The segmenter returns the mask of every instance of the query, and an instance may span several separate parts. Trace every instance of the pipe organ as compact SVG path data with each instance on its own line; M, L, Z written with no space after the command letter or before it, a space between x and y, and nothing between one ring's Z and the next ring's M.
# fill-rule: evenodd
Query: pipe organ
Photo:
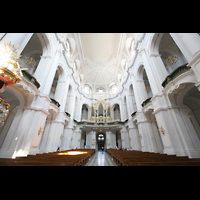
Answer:
M92 104L91 113L90 123L91 122L95 122L99 123L112 122L111 113L110 104L105 104L103 100L100 97L100 100L96 103L98 104Z

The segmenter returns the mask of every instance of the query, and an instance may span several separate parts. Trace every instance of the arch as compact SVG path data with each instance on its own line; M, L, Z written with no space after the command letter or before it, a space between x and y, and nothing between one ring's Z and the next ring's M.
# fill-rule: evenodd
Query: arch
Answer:
M34 33L26 45L21 54L22 55L21 60L22 60L21 64L23 68L28 68L28 72L31 74L33 74L37 68L38 65L40 61L41 57L43 54L43 49L42 44L37 34ZM30 58L33 58L32 62L28 64Z
M38 37L41 43L43 50L43 55L41 56L52 56L53 47L51 43L51 41L48 34L44 33L35 33Z
M81 121L86 120L87 122L89 115L89 106L86 104L82 104L81 111L82 111L81 114Z
M178 120L178 123L176 123L177 127L177 132L179 135L180 141L182 145L183 150L185 151L185 155L189 156L190 157L198 157L200 156L199 152L200 146L200 119L199 121L200 114L199 116L200 105L198 104L194 105L194 103L193 99L196 98L200 99L200 93L199 91L193 83L189 82L181 84L176 88L176 92L174 92L169 95L171 105L178 107L174 113L173 120L177 122Z
M161 56L162 61L165 67L168 72L169 73L170 73L176 69L178 67L182 65L187 63L188 62L187 60L181 51L178 46L169 33L164 33L160 42L159 47L159 53ZM175 62L169 65L166 62L166 61L169 57L170 56L177 56L178 58Z
M137 86L141 92L140 91L141 96L139 98L141 99L141 103L142 102L148 98L152 97L152 92L148 77L146 73L146 71L144 65L140 63L140 64L137 70L136 76Z
M63 65L59 63L57 69L58 75L59 77L59 81L65 81L66 76L65 78L65 72L63 68Z
M136 75L137 73L136 80L143 80L143 74L145 69L143 64L140 64L137 70L137 71Z
M96 146L97 144L96 149L98 150L102 150L102 146L104 150L106 147L106 132L104 130L100 130L96 132Z
M111 113L113 113L113 119L114 121L119 120L121 120L121 112L120 107L118 103L115 103L111 108Z
M164 33L155 33L152 37L152 39L150 43L149 52L150 55L155 54L159 54L159 48L160 42Z
M186 82L181 84L180 85L185 89L182 89L176 96L176 98L177 102L176 100L177 105L182 106L184 106L183 100L187 92L189 91L194 87L195 87L193 83L187 82L189 83Z
M90 107L87 103L84 102L84 104L83 102L81 107L86 106L89 111Z

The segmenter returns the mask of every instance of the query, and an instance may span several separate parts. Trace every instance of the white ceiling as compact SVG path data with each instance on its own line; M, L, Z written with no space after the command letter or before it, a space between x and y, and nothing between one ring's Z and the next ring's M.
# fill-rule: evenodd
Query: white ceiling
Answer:
M110 83L114 82L119 86L118 77L119 72L121 74L124 72L120 68L120 64L119 60L121 47L123 48L122 44L123 34L121 33L81 33L76 35L77 39L76 44L79 51L79 58L81 62L81 67L79 70L79 74L83 74L84 78L83 85L87 83L91 83L94 91L99 87L103 87L108 91Z
M119 46L120 36L122 34L118 33L81 33L80 36L83 54L86 59L86 57L89 59L93 62L98 64L102 64L107 62L112 59L112 58L117 56L117 51Z
M118 79L118 74L122 75L126 74L122 65L122 60L127 60L131 59L128 50L127 52L127 47L126 42L128 37L134 37L134 34L120 33L76 33L72 34L66 33L67 34L62 34L66 39L70 37L74 39L75 46L75 50L73 51L73 55L71 55L71 61L73 62L78 60L78 64L76 73L76 77L83 77L80 84L83 88L88 82L92 87L94 93L98 87L104 87L106 92L109 92L109 85L113 82L119 87L122 85Z

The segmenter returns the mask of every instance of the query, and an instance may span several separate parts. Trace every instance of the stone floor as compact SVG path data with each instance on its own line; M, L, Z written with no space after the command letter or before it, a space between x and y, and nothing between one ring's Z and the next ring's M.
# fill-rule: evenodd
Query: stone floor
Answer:
M103 151L103 153L102 153L101 149L100 151L96 151L96 152L87 163L85 166L117 166L113 160L111 158L107 152Z

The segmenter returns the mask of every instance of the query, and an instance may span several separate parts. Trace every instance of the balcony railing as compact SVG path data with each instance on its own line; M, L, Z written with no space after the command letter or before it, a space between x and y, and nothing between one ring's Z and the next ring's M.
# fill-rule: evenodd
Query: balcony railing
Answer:
M22 70L23 77L34 85L35 85L37 89L41 86L40 85L39 83L34 76L31 75L28 71Z
M151 97L147 99L141 104L142 106L143 107L152 102L150 101L152 97Z
M124 125L127 121L128 123L128 119L123 122L121 121L113 122L99 123L95 122L97 123L91 122L85 122L81 121L79 122L74 119L74 122L78 125L94 125L92 126L97 125L101 125L105 126L109 125L107 126L112 125Z
M187 63L175 69L172 73L168 75L162 83L162 86L165 88L167 84L174 80L175 78L184 73L188 71L190 71L191 67L186 65L189 63Z
M60 103L55 100L56 99L50 98L51 100L51 102L49 102L57 106L58 107L60 107Z
M136 111L132 113L131 116L131 117L135 117L135 116L137 112L138 111Z
M66 116L70 117L71 115L67 112L65 112Z

